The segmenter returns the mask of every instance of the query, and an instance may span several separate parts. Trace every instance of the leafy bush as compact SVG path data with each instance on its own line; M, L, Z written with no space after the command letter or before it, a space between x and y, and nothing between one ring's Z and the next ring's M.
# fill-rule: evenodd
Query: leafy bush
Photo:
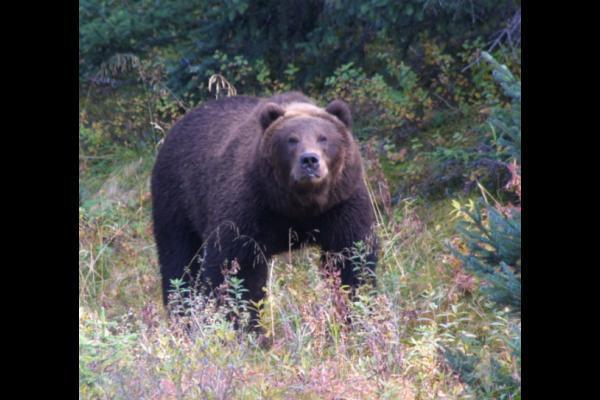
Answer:
M520 319L521 297L521 272L523 268L521 258L521 208L512 204L502 206L497 200L495 205L489 204L485 190L483 192L484 198L471 204L470 208L462 208L456 203L458 213L464 217L457 227L463 245L453 248L454 255L461 260L464 268L482 279L482 291L498 308L508 310L511 314L506 317L515 320L514 327L505 340L512 349L512 356L518 372L513 373L508 369L503 367L498 359L493 357L483 357L480 349L469 354L458 350L445 349L444 353L447 361L453 370L483 398L520 398ZM488 54L484 53L483 57L494 66L494 77L501 83L506 95L512 99L511 107L503 109L490 118L489 125L492 130L498 129L497 145L495 155L499 159L513 159L510 165L511 179L505 187L515 192L520 203L520 83L508 70L505 66L499 64Z
M233 58L240 57L251 66L259 66L263 73L268 70L271 80L288 83L293 87L311 87L321 91L325 80L339 67L353 61L370 76L382 70L382 53L416 66L421 55L412 47L422 40L423 33L433 40L441 40L451 52L460 51L463 42L481 35L489 40L504 22L520 8L520 2L475 1L468 4L458 1L433 3L416 0L402 2L375 0L359 3L346 0L331 2L317 0L308 2L296 0L289 2L231 0L217 4L200 1L169 2L156 5L154 1L140 0L128 3L88 0L80 2L80 78L84 83L96 75L101 64L117 54L131 53L143 60L158 50L165 58L170 88L180 96L191 95L196 102L202 98L196 89L221 63L221 53Z
M465 219L458 228L466 244L466 254L455 250L455 254L462 259L466 268L478 275L491 285L485 290L492 300L502 306L508 306L518 313L520 309L521 235L521 206L501 206L497 201L495 207L488 204L488 199L484 196L485 204L480 200L464 213ZM511 180L504 185L504 189L508 189L516 193L518 202L520 202L520 143L521 139L520 120L520 83L508 70L506 66L498 64L489 54L483 53L484 58L494 65L494 76L501 84L507 96L513 100L511 106L500 110L492 115L488 123L493 132L499 131L499 135L494 135L495 146L493 155L496 159L505 160L507 169L511 174ZM512 160L512 164L508 164L508 160Z
M79 314L79 377L80 395L84 397L105 396L112 397L111 393L107 393L101 388L111 385L114 379L114 374L120 371L131 362L131 356L127 349L138 339L137 333L129 332L125 325L115 321L108 321L103 311L98 315L90 314L80 307ZM103 372L98 375L98 371Z
M122 89L104 85L90 85L81 88L80 105L80 153L93 155L104 152L110 152L115 146L120 147L141 148L156 144L165 136L174 121L182 115L189 107L186 102L175 95L166 87L164 67L160 61L153 60L143 61L130 54L118 54L102 64L98 76L108 81L122 77L130 79L132 83Z
M390 67L395 73L400 89L395 89L388 84L382 75L376 74L369 78L361 67L355 67L352 62L337 68L333 75L325 80L326 93L323 97L345 99L350 103L353 113L356 117L355 132L359 138L367 138L373 136L385 136L393 138L407 132L414 132L415 124L421 121L423 114L423 109L431 105L425 90L420 87L416 75L409 67L402 63Z
M456 146L456 140L453 147L439 146L426 155L434 160L435 170L431 172L433 182L453 182L446 187L454 190L462 188L468 191L474 189L480 184L493 191L501 191L508 183L512 175L510 167L512 161L520 162L521 119L521 107L520 82L510 71L506 65L501 65L488 53L482 51L482 58L489 62L493 68L492 76L502 87L506 101L501 96L483 110L490 115L486 121L470 133L471 140L461 133L456 133L455 139L460 140L466 139L462 146Z
M465 210L465 219L459 223L458 230L466 244L465 253L455 249L454 253L463 263L464 268L478 276L486 282L486 286L482 290L493 302L502 307L510 307L515 313L520 313L521 299L521 217L520 208L510 207L499 209L479 200L474 206L472 211Z

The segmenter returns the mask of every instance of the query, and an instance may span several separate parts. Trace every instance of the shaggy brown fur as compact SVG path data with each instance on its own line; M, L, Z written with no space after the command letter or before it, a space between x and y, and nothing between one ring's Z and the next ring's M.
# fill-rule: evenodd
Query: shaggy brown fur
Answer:
M159 254L165 304L172 279L185 277L188 283L198 281L210 292L223 282L222 267L235 259L240 265L238 276L244 280L247 299L257 301L263 297L267 274L267 260L271 255L285 251L289 248L288 237L293 236L293 249L310 242L316 244L325 252L343 252L346 256L338 259L336 267L341 269L342 283L355 287L362 281L347 256L358 240L373 244L372 231L374 216L365 184L359 150L350 130L352 121L347 104L336 100L323 109L318 107L301 93L291 92L265 99L238 96L205 103L190 112L176 124L166 139L158 155L152 177L154 231ZM368 268L374 271L375 253L372 244L368 257ZM188 265L190 274L184 273Z

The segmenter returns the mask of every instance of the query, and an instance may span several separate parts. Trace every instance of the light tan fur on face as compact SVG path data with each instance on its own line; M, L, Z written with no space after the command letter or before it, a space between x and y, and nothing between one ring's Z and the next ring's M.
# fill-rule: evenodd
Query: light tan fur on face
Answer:
M296 102L294 103L290 103L285 106L286 115L290 114L299 115L311 115L324 113L325 111L321 108L315 105L307 103L302 103Z
M266 136L270 135L271 132L277 129L285 120L296 117L318 117L326 119L339 126L345 130L345 127L340 120L323 109L313 104L300 102L293 102L282 105L285 111L284 115L268 127L265 132Z
M319 117L327 119L337 124L341 123L339 120L321 108L312 104L306 103L293 102L285 105L285 111L284 118L303 117Z

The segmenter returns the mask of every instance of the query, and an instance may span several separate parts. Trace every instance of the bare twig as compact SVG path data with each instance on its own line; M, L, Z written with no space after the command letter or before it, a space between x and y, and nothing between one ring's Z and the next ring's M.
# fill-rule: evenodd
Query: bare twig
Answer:
M446 100L442 97L436 93L433 93L434 97L435 96L443 102L451 109L455 111L460 111L459 109L453 106Z
M504 41L508 43L509 47L512 49L514 55L514 48L520 44L521 20L521 10L520 7L510 19L509 19L504 28L497 32L495 37L489 42L490 46L486 51L490 53ZM479 63L481 56L480 53L475 59L460 71L465 72L474 65Z
M218 98L221 90L227 90L227 96L236 96L237 92L235 88L226 78L219 74L214 74L209 78L208 88L209 92L212 92L213 84L216 92L215 98Z

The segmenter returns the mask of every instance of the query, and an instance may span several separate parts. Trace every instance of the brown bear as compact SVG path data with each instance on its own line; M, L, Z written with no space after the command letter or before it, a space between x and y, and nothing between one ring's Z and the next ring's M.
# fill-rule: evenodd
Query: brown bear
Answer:
M264 99L244 96L229 97L204 103L184 116L171 130L158 154L151 181L154 228L162 278L163 298L166 305L173 278L183 279L188 284L199 284L208 292L213 291L224 281L223 268L236 261L239 268L238 277L243 279L246 299L256 302L263 298L269 256L309 243L319 245L325 254L337 254L342 256L322 259L333 260L334 268L339 268L342 284L355 288L364 281L355 261L356 244L360 241L367 250L361 258L372 277L374 272L376 240L373 234L374 214L365 182L359 149L351 133L352 120L350 110L344 102L336 100L323 109L299 92L290 92Z

